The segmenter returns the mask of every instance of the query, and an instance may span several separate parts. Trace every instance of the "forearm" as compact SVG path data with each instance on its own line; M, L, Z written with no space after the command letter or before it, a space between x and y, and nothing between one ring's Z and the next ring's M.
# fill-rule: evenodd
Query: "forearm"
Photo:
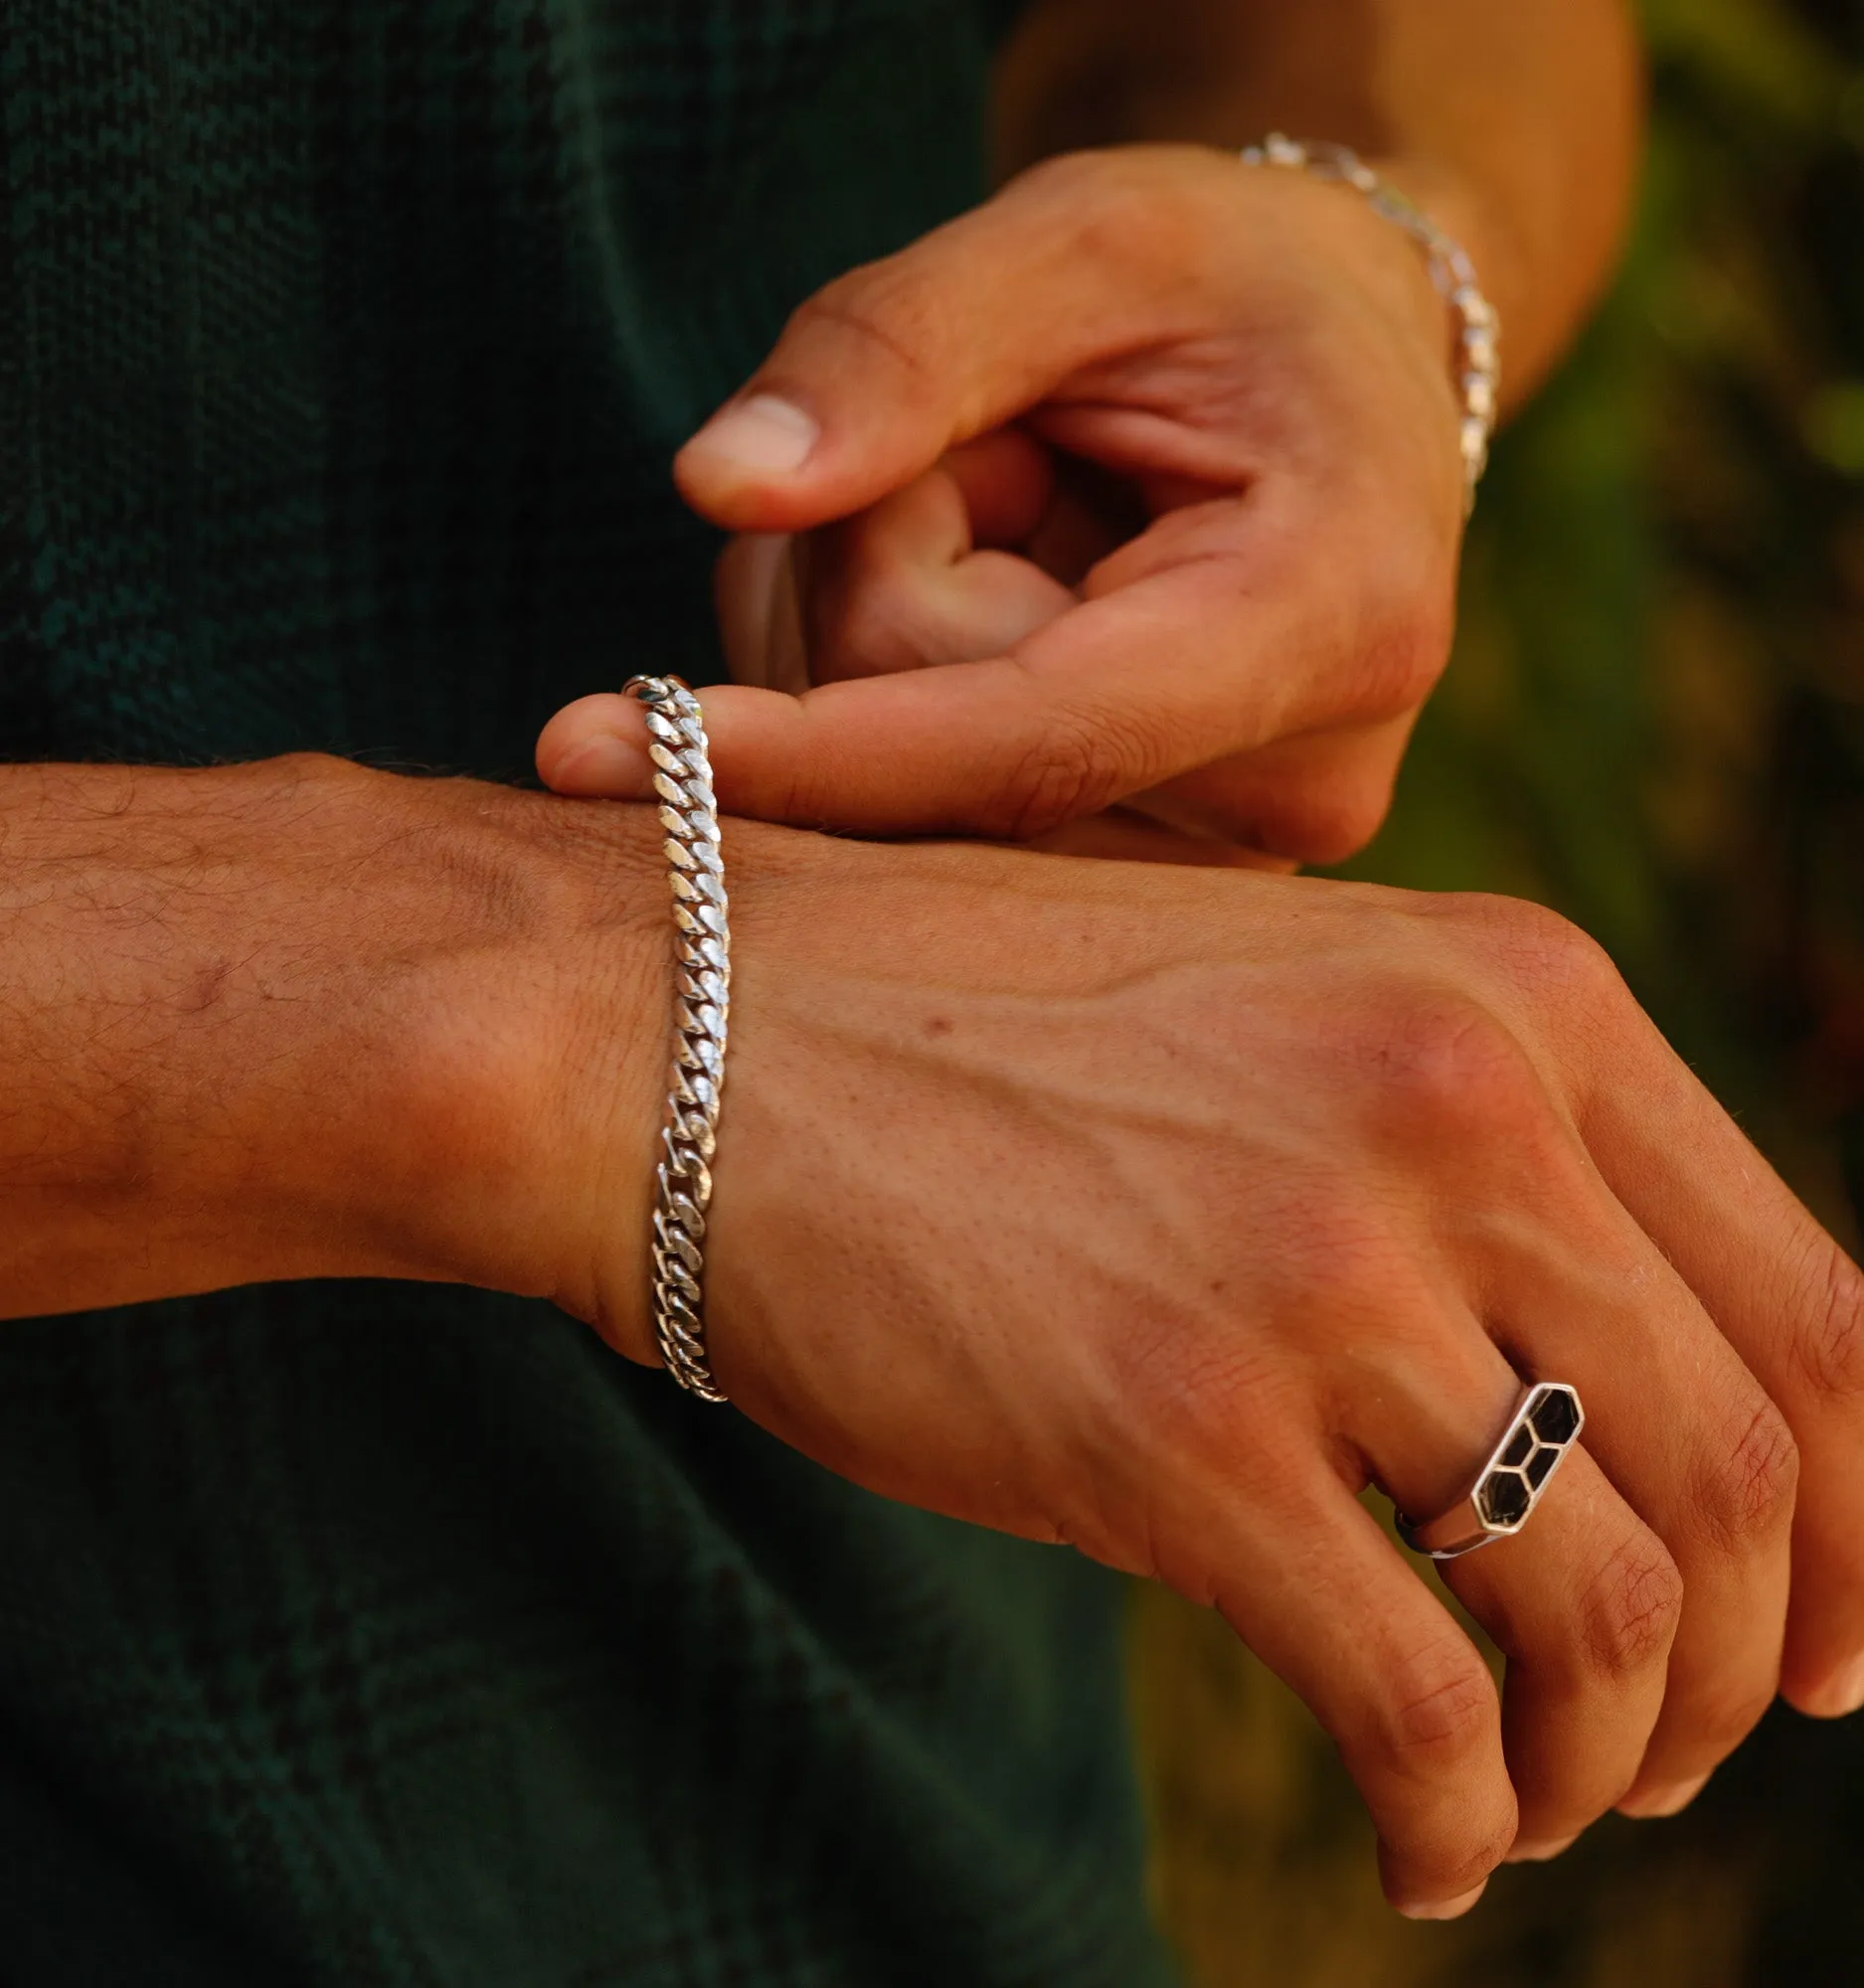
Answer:
M1504 398L1518 402L1559 355L1609 274L1626 215L1637 149L1640 93L1636 46L1623 0L1038 0L999 65L996 113L997 162L1005 175L1045 155L1089 145L1172 138L1236 146L1271 128L1350 144L1378 162L1468 246L1505 326Z
M533 1204L565 1191L557 1152L588 1151L587 1126L548 1123L554 1111L640 1113L641 1178L610 1188L643 1199L664 1023L664 898L646 809L583 809L474 782L401 779L309 757L189 773L120 767L0 768L0 1316L60 1311L284 1277L370 1275L469 1280L557 1293L544 1237L555 1215ZM565 1067L593 1050L589 1017L599 1008L613 1029L597 1099Z

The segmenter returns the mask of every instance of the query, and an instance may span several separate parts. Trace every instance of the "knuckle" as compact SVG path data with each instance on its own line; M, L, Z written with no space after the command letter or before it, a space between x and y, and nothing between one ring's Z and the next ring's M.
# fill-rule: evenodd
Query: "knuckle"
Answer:
M1439 1875L1444 1890L1452 1896L1483 1882L1500 1864L1514 1844L1518 1831L1520 1809L1505 1781L1495 1797L1479 1805L1464 1795L1457 1803L1457 1826L1445 1842L1439 1863Z
M1181 279L1184 271L1197 269L1200 221L1177 176L1160 160L1121 159L1098 149L1059 154L1022 175L1020 189L1054 205L1057 225L1064 232L1073 257L1083 257L1083 266L1153 272L1161 279Z
M1703 1532L1726 1553L1742 1553L1771 1537L1790 1521L1796 1494L1799 1465L1797 1445L1783 1416L1772 1402L1764 1399L1740 1425L1732 1442L1702 1472L1694 1504Z
M1453 1643L1448 1639L1401 1658L1392 1669L1386 1698L1377 1710L1375 1744L1409 1774L1430 1777L1465 1762L1470 1755L1499 1742L1499 1700L1492 1677L1471 1644L1457 1632Z
M790 316L785 339L854 339L899 374L899 389L910 398L932 400L944 371L939 360L947 345L945 301L939 287L906 254L859 268L832 281L803 301Z
M1444 1793L1424 1816L1409 1815L1401 1818L1378 1816L1387 1881L1401 1872L1400 1893L1451 1899L1482 1884L1502 1861L1515 1841L1519 1819L1518 1805L1505 1777L1491 1790L1466 1785Z
M1614 1551L1593 1578L1582 1606L1584 1649L1596 1670L1612 1680L1631 1679L1666 1660L1682 1611L1684 1588L1679 1570L1660 1539L1640 1526Z
M1688 1704L1687 1728L1693 1744L1704 1757L1698 1771L1726 1756L1747 1738L1771 1708L1776 1696L1776 1680L1771 1674L1758 1682L1730 1683L1694 1696Z
M1090 266L1134 268L1141 273L1173 266L1168 244L1186 235L1181 220L1153 189L1128 182L1108 181L1096 190L1097 196L1082 212L1075 228L1077 248Z
M1355 663L1360 715L1366 719L1391 719L1415 711L1430 695L1448 661L1453 631L1454 601L1451 585L1428 586L1410 579L1386 588L1386 598L1368 615Z
M1812 1291L1809 1322L1799 1337L1799 1363L1812 1385L1822 1395L1841 1400L1864 1393L1864 1271L1820 1232L1813 1244L1813 1264L1807 1281Z
M1131 722L1103 714L1074 713L1064 708L1051 712L1039 738L1014 761L980 824L984 833L1022 841L1104 807L1146 780L1129 775L1129 768L1150 761L1149 743L1137 734Z
M1542 1003L1550 1003L1599 1021L1624 1011L1631 1001L1621 976L1606 949L1573 922L1544 906L1521 900L1474 894L1449 900L1445 909L1470 920L1479 928L1491 954L1517 984Z
M1544 1117L1548 1104L1538 1075L1512 1031L1479 1001L1457 993L1435 994L1389 1012L1373 1044L1385 1099L1404 1129L1414 1131L1419 1126L1470 1136L1517 1130Z

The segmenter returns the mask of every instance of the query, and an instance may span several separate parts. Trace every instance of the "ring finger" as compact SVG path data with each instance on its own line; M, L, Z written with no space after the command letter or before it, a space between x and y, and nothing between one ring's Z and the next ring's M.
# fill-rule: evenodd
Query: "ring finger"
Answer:
M1440 1567L1445 1582L1509 1660L1503 1696L1503 1744L1520 1811L1520 1841L1533 1855L1570 1838L1617 1802L1635 1778L1663 1705L1668 1652L1682 1602L1682 1583L1668 1552L1581 1446L1572 1447L1520 1534ZM1400 1509L1425 1520L1454 1504L1509 1421L1523 1384L1471 1316L1460 1331L1445 1330L1397 1376L1365 1393L1378 1407L1376 1429L1366 1410L1349 1414L1345 1431Z

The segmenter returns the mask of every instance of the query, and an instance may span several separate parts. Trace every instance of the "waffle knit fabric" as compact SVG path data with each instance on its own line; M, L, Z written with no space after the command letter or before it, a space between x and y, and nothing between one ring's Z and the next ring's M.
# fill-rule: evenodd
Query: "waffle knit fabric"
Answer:
M1082 1561L898 1507L837 1481L731 1412L694 1404L546 1307L483 1293L360 1283L272 1287L0 1328L0 1978L11 1988L326 1984L453 1988L1135 1988L1167 1979L1140 1901L1140 1838L1121 1714L1115 1582ZM672 498L667 459L818 281L907 240L977 197L981 69L995 27L983 0L5 0L0 53L0 751L176 764L315 748L509 777L558 703L644 667L716 674L707 578L714 541Z

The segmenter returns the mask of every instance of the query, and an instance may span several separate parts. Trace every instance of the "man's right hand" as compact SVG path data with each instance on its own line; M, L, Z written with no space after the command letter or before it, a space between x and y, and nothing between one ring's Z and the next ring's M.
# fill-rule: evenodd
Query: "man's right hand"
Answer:
M1543 1854L1614 1802L1647 1814L1679 1805L1783 1686L1803 1710L1844 1712L1864 1695L1864 1290L1857 1274L1659 1040L1596 948L1549 914L1508 903L963 848L868 846L734 822L725 839L736 931L734 1027L709 1253L710 1352L737 1407L828 1467L884 1493L1154 1574L1223 1611L1333 1732L1379 1825L1390 1896L1410 1910L1454 1909L1504 1854ZM14 1316L299 1274L441 1277L550 1296L649 1362L644 1257L670 1000L665 887L651 815L466 782L406 780L315 760L173 774L98 767L6 771L6 1114L0 1117L0 1299ZM1422 1517L1451 1501L1509 1413L1522 1375L1574 1383L1590 1411L1585 1442L1522 1535L1449 1568L1447 1581L1509 1655L1506 1690L1355 1498L1369 1480Z
M1430 897L1239 873L1101 864L976 848L853 846L731 823L726 835L737 930L734 1030L710 1251L710 1351L738 1408L832 1469L890 1496L1089 1554L1216 1604L1333 1733L1379 1826L1388 1894L1411 1911L1456 1910L1504 1855L1547 1855L1609 1807L1659 1815L1682 1805L1783 1687L1803 1710L1842 1712L1864 1692L1864 1283L1638 1011L1602 952L1552 913L1503 900ZM1447 1583L1509 1657L1500 1702L1476 1650L1356 1498L1370 1480L1420 1517L1450 1504L1507 1421L1524 1376L1575 1384L1589 1411L1584 1443L1521 1535L1444 1569Z

